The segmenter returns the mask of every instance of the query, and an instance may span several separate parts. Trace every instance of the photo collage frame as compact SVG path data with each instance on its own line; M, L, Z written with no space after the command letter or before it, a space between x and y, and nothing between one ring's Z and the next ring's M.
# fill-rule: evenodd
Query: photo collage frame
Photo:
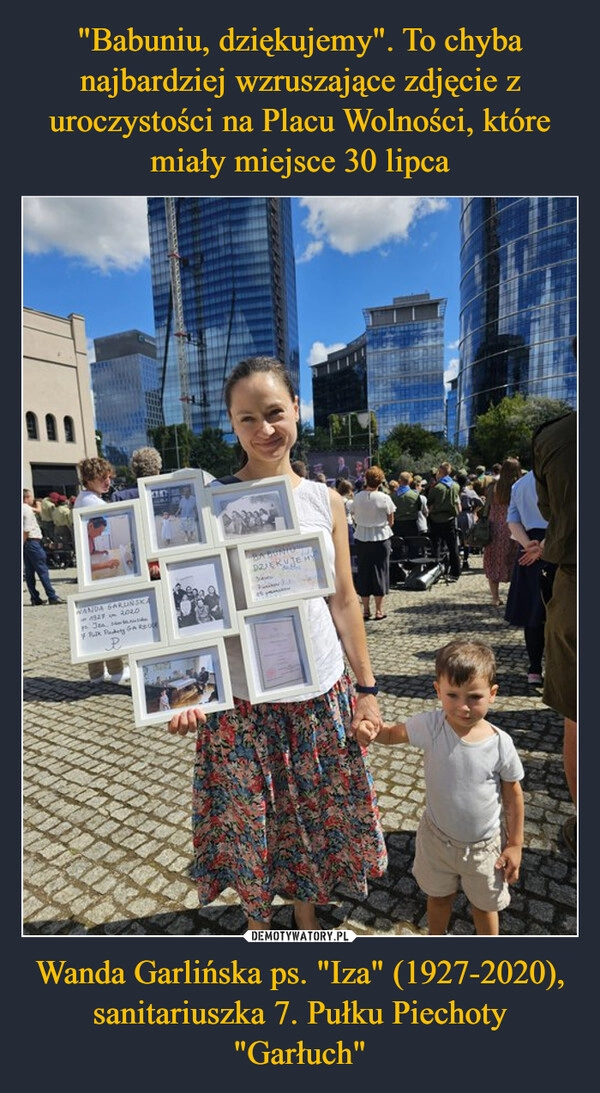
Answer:
M200 705L207 713L233 706L227 654L228 638L240 641L251 702L278 701L312 691L317 682L304 599L332 594L335 586L322 531L301 533L288 476L251 481L205 483L202 470L188 469L138 480L138 499L74 509L78 588L67 600L72 664L128 655L130 663L135 722L139 727L169 720L174 711ZM158 563L161 579L151 580L149 563Z

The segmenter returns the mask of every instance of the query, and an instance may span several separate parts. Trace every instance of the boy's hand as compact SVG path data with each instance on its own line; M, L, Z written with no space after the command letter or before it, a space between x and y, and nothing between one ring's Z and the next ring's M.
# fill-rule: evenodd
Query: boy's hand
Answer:
M360 746L367 747L378 736L378 727L372 722L363 718L354 729L353 734Z
M513 845L506 845L500 856L496 862L496 868L503 869L505 879L509 885L518 882L522 853L522 847Z

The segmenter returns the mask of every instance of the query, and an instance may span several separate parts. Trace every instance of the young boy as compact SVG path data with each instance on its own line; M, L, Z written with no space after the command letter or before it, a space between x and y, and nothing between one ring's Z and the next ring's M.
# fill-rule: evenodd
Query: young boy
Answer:
M429 934L445 934L460 883L470 903L477 935L499 934L499 912L510 903L509 885L518 881L523 842L524 806L520 782L525 772L511 737L485 720L497 693L495 656L488 646L478 641L454 640L442 648L436 656L434 687L443 709L413 716L404 723L386 725L378 732L370 722L362 721L355 735L364 747L374 739L386 745L406 743L423 749L426 792L426 806L418 828L413 874L426 895ZM501 827L502 813L507 838L503 839Z

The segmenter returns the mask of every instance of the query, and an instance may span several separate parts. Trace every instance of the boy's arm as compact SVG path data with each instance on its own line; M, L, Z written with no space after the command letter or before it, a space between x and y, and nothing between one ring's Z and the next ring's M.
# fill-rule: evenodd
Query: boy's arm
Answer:
M408 743L408 737L405 724L401 723L393 724L385 724L377 732L377 728L373 722L366 720L361 720L353 733L358 742L361 746L366 747L375 740L379 743L386 745L392 745L404 743Z
M507 832L507 841L502 853L496 863L496 868L503 868L506 880L510 885L518 880L524 836L524 800L520 781L502 781L501 790L505 824Z

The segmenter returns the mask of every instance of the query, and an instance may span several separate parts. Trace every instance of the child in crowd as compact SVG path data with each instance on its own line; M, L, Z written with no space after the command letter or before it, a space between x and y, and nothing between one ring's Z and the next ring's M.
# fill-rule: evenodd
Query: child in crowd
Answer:
M509 885L518 881L524 833L524 804L520 782L525 772L511 737L485 719L497 693L495 657L490 647L479 641L454 640L436 654L434 687L443 708L409 717L405 723L387 724L378 732L370 721L362 721L356 732L357 741L365 747L375 739L386 746L407 743L424 750L426 805L417 833L413 874L426 895L429 934L438 935L446 933L459 883L469 900L477 935L499 934L499 912L510 903Z

